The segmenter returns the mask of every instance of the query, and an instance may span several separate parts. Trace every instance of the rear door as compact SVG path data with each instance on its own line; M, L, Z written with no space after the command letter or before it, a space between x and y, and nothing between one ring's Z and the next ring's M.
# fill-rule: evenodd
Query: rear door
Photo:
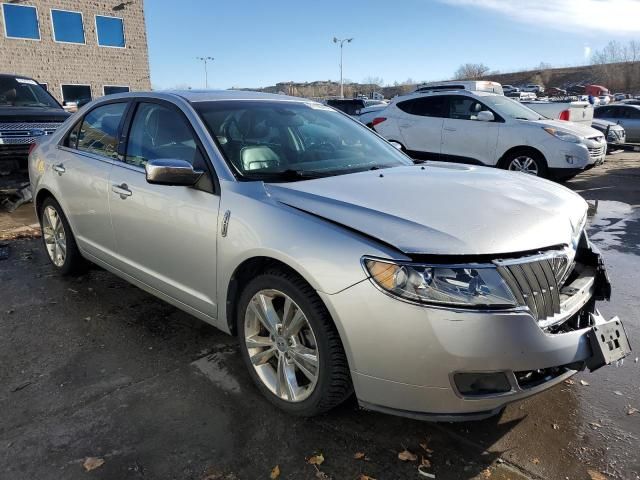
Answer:
M445 96L438 95L434 96L420 97L396 103L397 123L404 144L409 154L415 158L437 160L441 152L442 130L444 117L447 109Z
M110 178L109 203L118 252L116 267L145 285L211 318L217 316L216 289L216 240L219 202L220 198L214 186L214 172L197 135L183 112L172 103L153 99L144 99L133 106L126 129L125 154L122 162L114 163ZM192 187L148 184L144 167L149 159L176 159L188 161L197 169L205 172L199 183Z
M494 111L495 120L491 122L477 120L477 114L481 111L492 111L475 97L459 95L447 95L448 117L444 119L441 156L443 160L463 163L482 164L492 166L497 163L496 150L500 129L502 122Z
M56 153L56 159L53 166L55 180L57 184L58 199L69 220L79 247L85 252L107 262L115 250L115 239L111 225L108 202L109 190L109 176L113 163L118 161L118 142L120 129L128 103L121 101L99 105L88 112L74 126L63 140Z

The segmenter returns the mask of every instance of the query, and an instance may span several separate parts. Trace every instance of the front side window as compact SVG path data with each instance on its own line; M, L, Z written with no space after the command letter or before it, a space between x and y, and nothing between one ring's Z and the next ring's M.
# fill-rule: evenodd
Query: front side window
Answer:
M25 78L5 76L7 77L0 77L0 106L23 107L60 108L60 106L46 90L34 80Z
M85 44L85 38L82 13L62 10L57 10L51 9L51 16L53 31L53 36L55 41L60 42Z
M240 178L258 180L287 181L312 177L337 175L360 171L414 164L411 160L365 126L328 107L314 102L256 101L231 101L196 102L194 106L211 134L216 140L227 161Z
M479 112L488 110L486 106L481 103L477 100L471 97L455 96L451 96L449 103L449 118L461 120L477 120L477 116Z
M88 85L61 85L63 101L65 105L71 103L76 103L78 107L82 106L87 103L91 101L92 97L91 92L91 87Z
M115 159L117 158L118 136L118 129L127 105L126 103L114 103L97 107L86 114L77 137L77 149L83 151Z
M516 101L501 95L487 95L482 97L483 103L487 105L489 109L501 116L503 118L511 118L521 120L539 120L544 118L540 114Z
M6 37L10 38L39 40L40 36L37 9L31 6L11 4L3 4L2 7Z
M640 119L640 109L639 109L632 107L627 107L623 109L624 111L622 117L630 119Z
M104 95L108 95L120 93L126 93L130 91L130 88L127 86L111 86L105 85L104 88Z
M123 48L125 47L124 24L122 18L114 17L98 16L98 14L95 19L96 21L96 27L98 46Z
M143 167L149 160L166 159L174 159L187 161L197 169L204 170L206 167L195 137L184 116L174 109L156 103L139 103L130 128L126 152L125 162L132 165Z

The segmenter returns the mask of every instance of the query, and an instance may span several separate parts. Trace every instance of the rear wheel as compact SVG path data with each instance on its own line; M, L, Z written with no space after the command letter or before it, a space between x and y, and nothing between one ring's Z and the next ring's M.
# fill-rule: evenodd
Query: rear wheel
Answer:
M346 356L336 329L324 305L313 289L297 275L276 269L260 275L249 282L240 296L237 323L240 346L243 358L255 383L268 400L289 413L304 416L317 415L338 405L350 395L352 390Z
M85 263L79 251L69 224L60 206L56 200L51 197L47 197L43 202L39 210L39 219L41 227L44 246L50 260L54 267L63 275L67 275L81 270Z
M547 176L547 166L544 157L538 152L526 150L512 152L504 157L501 163L501 167L507 170L519 172L541 177L546 178Z

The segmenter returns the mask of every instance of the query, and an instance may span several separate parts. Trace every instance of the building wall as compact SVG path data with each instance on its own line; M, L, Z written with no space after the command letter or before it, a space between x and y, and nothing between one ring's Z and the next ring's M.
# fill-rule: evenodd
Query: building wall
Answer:
M131 90L151 90L143 0L117 0L105 1L83 0L24 0L18 5L32 5L37 7L41 41L33 40L6 38L4 25L0 25L0 73L14 73L31 77L42 83L46 83L50 92L62 102L61 84L90 84L93 98L103 96L103 85L129 86ZM50 8L82 12L86 44L71 44L55 42L53 36ZM120 17L124 19L125 48L99 47L97 41L95 22L95 15ZM0 14L0 24L4 21Z

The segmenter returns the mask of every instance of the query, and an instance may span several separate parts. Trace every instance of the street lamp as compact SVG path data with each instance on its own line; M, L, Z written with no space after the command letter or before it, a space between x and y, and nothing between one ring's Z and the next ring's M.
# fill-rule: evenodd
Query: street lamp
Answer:
M208 61L212 61L215 59L212 57L209 56L205 57L196 57L196 59L203 61L204 65L205 77L205 88L208 88L208 82L207 63Z
M339 39L335 36L332 41L337 44L338 42L340 45L340 97L344 99L343 82L343 44L352 42L353 38Z

